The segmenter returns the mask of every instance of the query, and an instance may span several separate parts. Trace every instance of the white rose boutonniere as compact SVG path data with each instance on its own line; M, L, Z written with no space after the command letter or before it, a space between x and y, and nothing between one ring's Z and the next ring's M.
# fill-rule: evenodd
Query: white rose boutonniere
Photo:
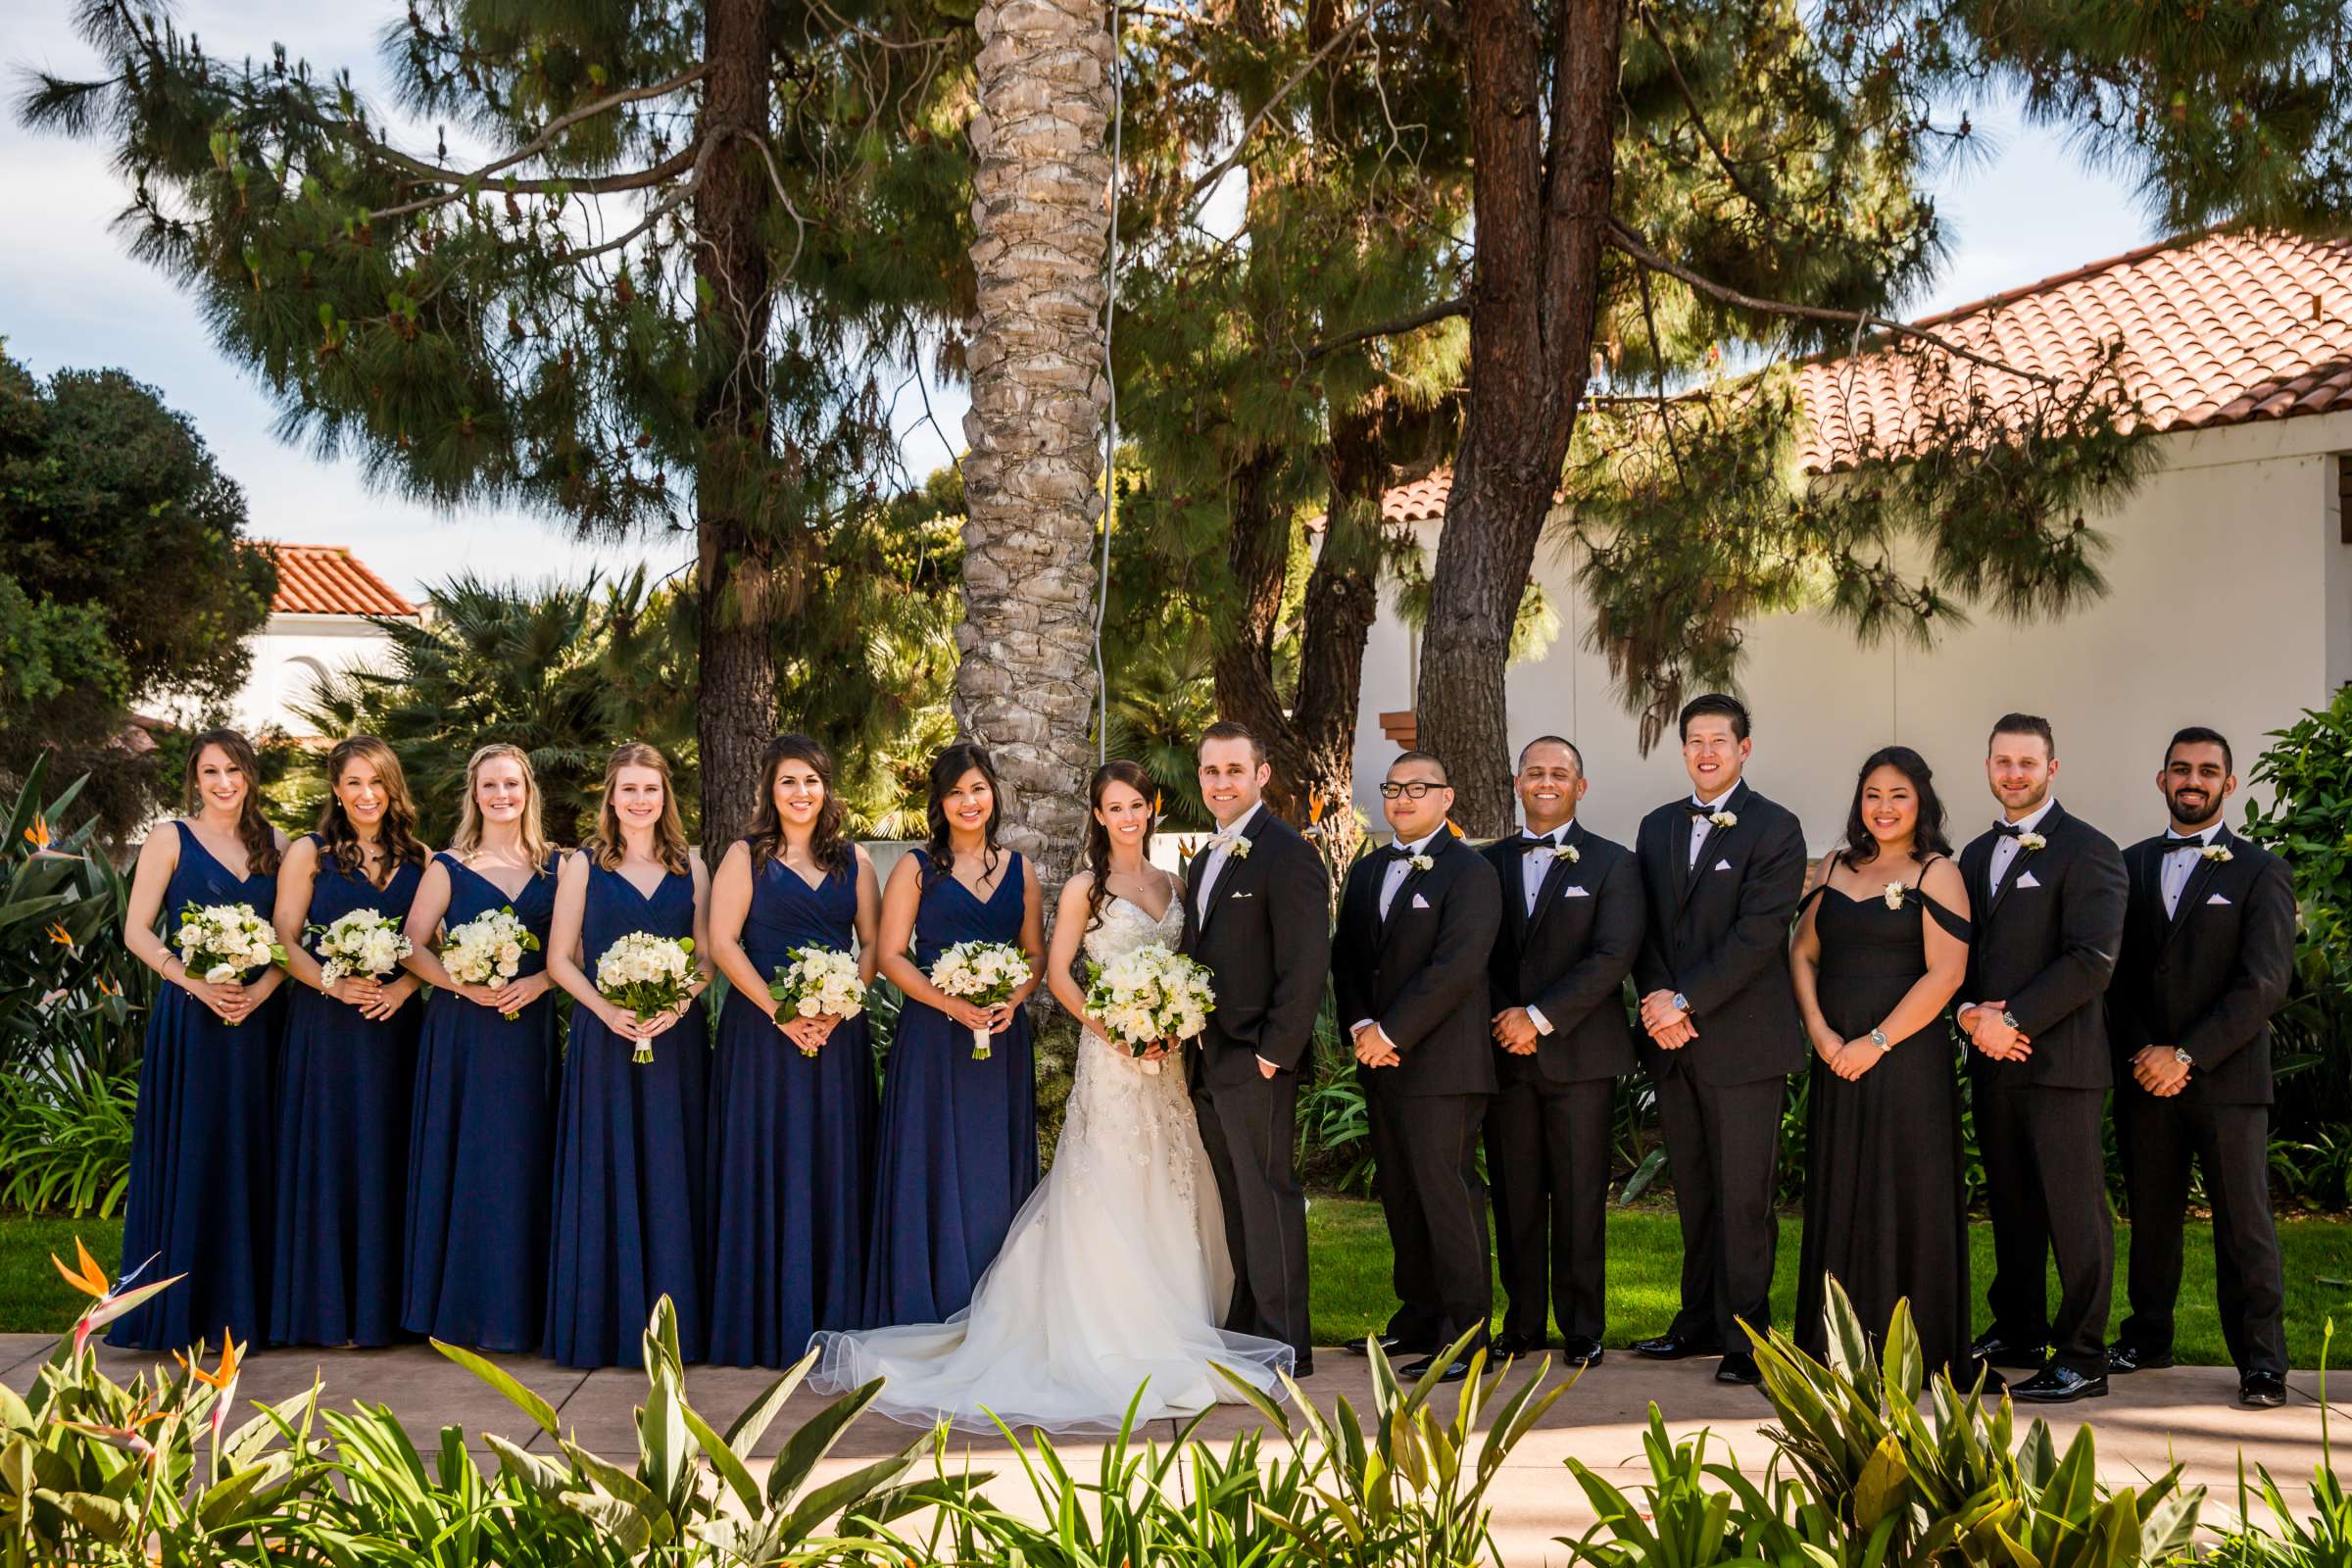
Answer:
M1231 858L1238 860L1247 860L1251 851L1252 841L1246 837L1238 837L1228 847L1228 853Z
M1892 881L1885 885L1883 896L1886 906L1891 910L1900 908L1908 892L1908 885L1899 881Z
M1568 863L1575 864L1581 861L1581 853L1574 845L1560 845L1554 852L1557 858L1565 859Z
M1413 870L1419 872L1428 872L1434 865L1434 860L1432 857L1426 854L1417 854L1410 857L1408 863Z
M2232 852L2225 845L2217 842L2208 845L2201 851L2202 858L2210 862L2219 863L2227 863L2232 859Z
M1713 827L1729 829L1738 826L1739 817L1736 812L1726 809L1710 812L1708 819Z
M2030 853L2038 851L2046 847L2047 841L2044 836L2036 832L2028 831L2018 834L2016 841L2021 853Z

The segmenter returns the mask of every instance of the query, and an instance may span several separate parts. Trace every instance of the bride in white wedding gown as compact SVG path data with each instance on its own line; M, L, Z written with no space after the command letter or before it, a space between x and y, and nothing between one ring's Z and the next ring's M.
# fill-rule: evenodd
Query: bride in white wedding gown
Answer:
M873 1409L903 1421L991 1432L998 1421L1057 1431L1117 1429L1133 1400L1137 1421L1190 1414L1242 1396L1216 1369L1220 1365L1275 1396L1296 1353L1286 1344L1220 1329L1233 1281L1218 1192L1199 1134L1181 1055L1146 1064L1087 1027L1079 1045L1075 1081L1052 1169L1018 1213L966 1309L945 1323L816 1334L810 1345L822 1353L808 1386L835 1394L885 1379ZM1150 942L1175 948L1182 932L1181 884L1144 859L1152 816L1150 778L1133 762L1111 762L1095 774L1087 864L1061 896L1049 967L1055 995L1076 1013L1084 991L1067 977L1080 931L1085 955L1101 963Z

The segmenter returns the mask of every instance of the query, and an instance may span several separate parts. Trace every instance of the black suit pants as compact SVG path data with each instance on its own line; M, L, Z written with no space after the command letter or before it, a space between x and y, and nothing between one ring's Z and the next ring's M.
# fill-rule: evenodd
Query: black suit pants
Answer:
M1501 1087L1487 1108L1485 1127L1487 1168L1494 1220L1494 1246L1507 1300L1505 1332L1540 1342L1545 1337L1547 1308L1565 1337L1600 1340L1605 1330L1605 1234L1613 1079L1559 1082L1544 1077L1532 1056L1497 1062Z
M1708 1084L1671 1063L1655 1079L1661 1126L1674 1184L1684 1250L1680 1309L1669 1331L1682 1339L1744 1352L1750 1348L1741 1321L1761 1335L1770 1323L1770 1298L1777 1244L1777 1216L1774 1205L1778 1141L1787 1080L1778 1076L1747 1083Z
M2282 1266L2270 1201L2267 1163L2270 1106L2259 1104L2212 1104L2185 1095L2160 1099L2127 1084L2116 1091L2115 1108L2132 1228L2129 1267L2130 1311L2118 1340L2140 1350L2168 1353L2173 1349L2175 1310L2182 1276L2184 1226L2191 1159L2201 1168L2212 1212L2217 1305L2228 1347L2239 1372L2286 1373Z
M1376 1184L1394 1250L1393 1283L1400 1305L1387 1329L1412 1348L1441 1351L1475 1327L1483 1344L1491 1317L1493 1290L1486 1193L1477 1171L1480 1133L1489 1097L1485 1095L1403 1096L1375 1085L1367 1096Z
M1305 1205L1295 1168L1295 1108L1300 1075L1286 1071L1226 1084L1196 1081L1193 1093L1200 1132L1219 1190L1235 1285L1224 1327L1292 1346L1302 1362L1311 1359Z
M1979 1069L1973 1083L1975 1127L1985 1173L1987 1204L1993 1228L1995 1270L1988 1296L1994 1332L2013 1345L2049 1345L2051 1360L2087 1375L2103 1375L2113 1269L2113 1224L2107 1197L2101 1121L2106 1092L2100 1089L2054 1087ZM2045 1271L2054 1254L2061 1294L2055 1316L2048 1314Z

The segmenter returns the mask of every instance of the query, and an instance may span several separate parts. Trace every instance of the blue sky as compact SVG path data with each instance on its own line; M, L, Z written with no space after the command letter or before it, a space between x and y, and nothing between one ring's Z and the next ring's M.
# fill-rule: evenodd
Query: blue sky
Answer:
M110 224L126 192L96 146L26 133L10 118L0 124L0 213L7 213L10 243L0 248L0 330L10 354L42 375L63 367L119 367L159 387L169 403L190 415L227 471L245 485L255 533L293 542L348 545L404 592L466 569L490 578L570 576L646 560L662 572L683 564L685 549L588 548L569 541L561 526L520 514L472 509L453 516L369 489L354 462L327 462L273 439L274 410L256 383L217 353L186 301L160 274L129 260ZM2104 258L2155 238L2124 185L2082 167L2053 133L2026 128L2010 104L1968 104L1979 136L1991 152L1946 179L1936 192L1951 254L1943 277L1918 307L1923 315ZM314 0L189 0L177 13L215 56L263 55L274 41L323 71L349 65L365 94L379 86L374 29L397 9L383 0L321 4ZM71 29L69 0L19 0L0 60L74 74L94 72L96 60ZM906 469L919 475L947 461L910 386L898 413ZM941 424L957 433L966 400L957 388L934 388L932 400ZM409 144L430 146L431 128L417 126Z

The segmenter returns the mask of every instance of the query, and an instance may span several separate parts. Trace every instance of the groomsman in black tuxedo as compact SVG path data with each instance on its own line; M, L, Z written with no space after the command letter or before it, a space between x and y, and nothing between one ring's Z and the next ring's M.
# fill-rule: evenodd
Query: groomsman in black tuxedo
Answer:
M1332 965L1338 1015L1348 1026L1368 1107L1376 1185L1394 1248L1394 1285L1400 1303L1381 1341L1384 1350L1417 1359L1397 1368L1401 1376L1418 1379L1458 1338L1475 1329L1483 1343L1493 1308L1486 1196L1477 1171L1478 1137L1495 1079L1488 1023L1487 967L1501 918L1501 895L1492 866L1453 833L1446 820L1454 798L1442 763L1431 754L1408 750L1393 763L1380 789L1394 843L1356 861L1344 889ZM1445 1382L1465 1376L1468 1361L1455 1358L1443 1369Z
M2116 1066L2115 1112L2132 1226L2129 1278L2132 1310L2106 1359L2115 1374L2172 1365L2174 1314L2182 1269L2183 1224L2191 1157L2201 1168L2214 1218L2217 1298L2225 1336L2240 1375L2239 1400L2250 1407L2278 1407L2284 1400L2283 1279L2268 1186L2267 1151L2273 1091L2270 1021L2285 1000L2293 963L2295 899L2286 862L2230 832L2222 813L2237 784L2230 743L2215 730L2192 726L2175 734L2157 781L2171 813L2169 829L2125 851L2131 899L2107 1011Z
M1302 1077L1312 1070L1312 1035L1330 963L1329 880L1320 855L1261 801L1270 773L1257 738L1239 723L1219 722L1205 729L1199 751L1199 783L1219 831L1192 860L1186 887L1182 950L1211 970L1217 1002L1189 1068L1198 1122L1222 1201L1235 1284L1225 1328L1290 1344L1296 1353L1296 1377L1312 1376L1304 1200L1295 1169L1295 1107Z
M1955 1019L1974 1047L1969 1055L1973 1104L1994 1236L1995 1273L1988 1295L1994 1321L1972 1349L1990 1365L2039 1368L2009 1391L2019 1399L2055 1403L2107 1393L2105 1342L2113 1263L2112 1218L2106 1196L2101 1118L2111 1068L2102 1000L2116 963L2126 912L2127 881L2121 855L2110 839L2067 812L2049 793L2059 770L2051 728L2044 718L2013 712L1998 719L1988 740L1987 779L2003 812L1992 828L1965 846L1959 861L1977 913L1975 939ZM2053 1252L2062 1289L2055 1318L2048 1315L2044 1271Z
M1579 750L1566 739L1545 735L1522 749L1515 784L1526 829L1482 851L1496 872L1505 911L1488 968L1497 1093L1486 1111L1485 1142L1499 1269L1507 1298L1503 1332L1491 1347L1496 1357L1526 1355L1544 1347L1547 1310L1559 1320L1566 1364L1589 1365L1601 1361L1605 1315L1605 1229L1614 1080L1637 1065L1622 994L1643 933L1645 902L1632 851L1585 830L1575 816L1588 786Z
M1687 704L1679 717L1683 757L1694 793L1651 811L1640 825L1636 849L1646 900L1645 936L1634 967L1643 1032L1639 1056L1655 1085L1684 1243L1680 1310L1665 1333L1634 1344L1637 1353L1659 1360L1719 1353L1718 1381L1753 1385L1761 1380L1740 1323L1760 1335L1767 1329L1778 1226L1773 1203L1780 1120L1788 1074L1802 1066L1807 1049L1790 986L1788 947L1807 869L1804 840L1795 815L1752 790L1740 777L1752 748L1748 712L1734 697L1710 693Z

